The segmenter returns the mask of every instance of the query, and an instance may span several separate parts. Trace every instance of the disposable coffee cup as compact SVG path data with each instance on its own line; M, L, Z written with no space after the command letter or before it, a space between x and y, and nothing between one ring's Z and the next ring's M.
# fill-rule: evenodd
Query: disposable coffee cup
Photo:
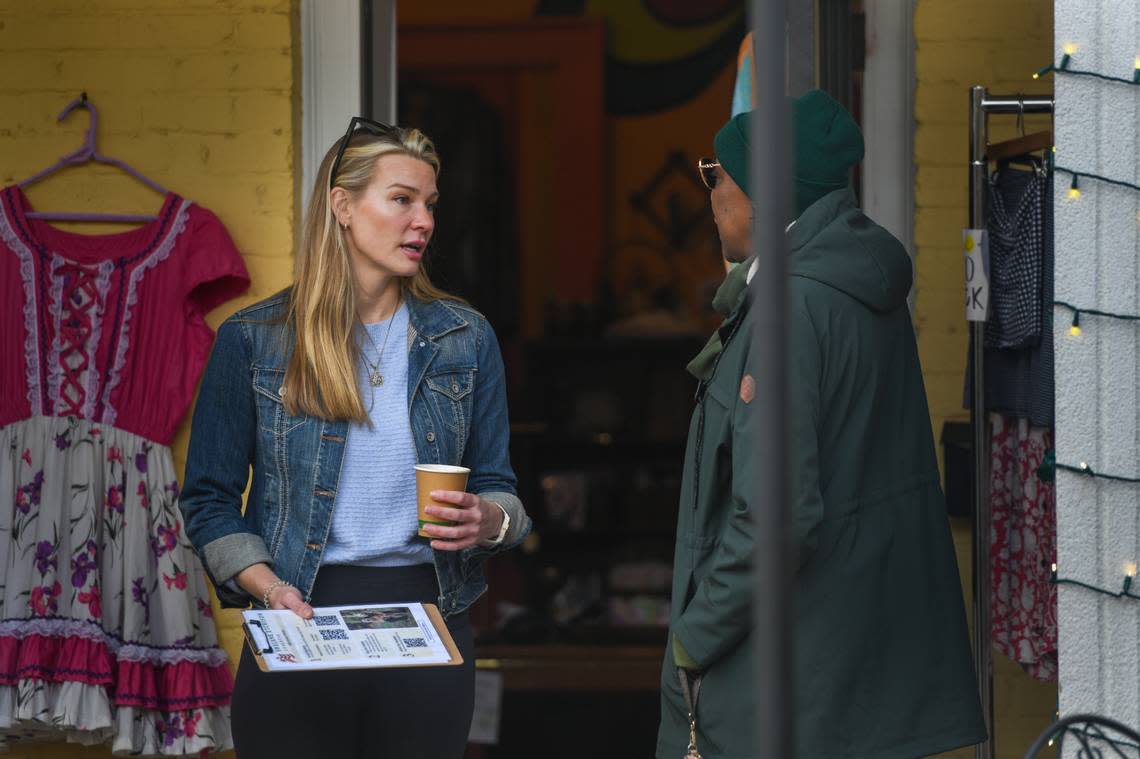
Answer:
M425 523L451 527L455 522L442 520L425 512L427 506L432 505L455 508L455 504L436 501L431 498L430 493L437 490L465 491L470 468L438 464L423 464L415 466L417 487L418 517L418 535L422 537L436 537L424 532Z

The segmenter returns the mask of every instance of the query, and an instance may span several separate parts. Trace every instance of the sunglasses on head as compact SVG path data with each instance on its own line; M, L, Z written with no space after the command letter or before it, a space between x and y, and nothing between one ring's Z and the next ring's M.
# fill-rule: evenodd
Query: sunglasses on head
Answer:
M697 163L698 172L702 182L709 190L714 189L717 183L718 175L716 170L720 165L718 161L710 158L700 158Z
M340 164L344 154L355 131L359 128L377 136L385 136L397 133L397 128L365 117L356 116L351 118L348 129L340 143L336 156L330 170L329 179L330 190L334 187Z

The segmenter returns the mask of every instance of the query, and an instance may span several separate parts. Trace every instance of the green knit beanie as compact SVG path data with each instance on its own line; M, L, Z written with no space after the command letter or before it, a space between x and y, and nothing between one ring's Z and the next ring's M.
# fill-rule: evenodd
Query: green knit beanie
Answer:
M848 186L851 167L863 159L864 143L860 129L846 109L824 91L816 89L806 93L792 102L794 141L794 214L796 219L811 205L829 193Z
M723 170L728 173L740 188L751 198L748 179L750 155L750 124L752 111L740 113L730 119L715 135L714 146L717 158Z
M794 215L797 219L810 205L831 192L848 186L851 167L864 157L864 143L860 129L846 109L822 90L816 89L790 102L794 143ZM751 111L738 114L732 118L719 130L714 139L715 151L721 166L751 199L749 172Z

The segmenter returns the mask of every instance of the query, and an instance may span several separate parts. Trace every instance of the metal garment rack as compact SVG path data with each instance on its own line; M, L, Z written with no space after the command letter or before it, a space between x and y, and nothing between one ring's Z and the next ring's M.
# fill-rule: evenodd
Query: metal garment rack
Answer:
M992 644L990 639L991 617L990 595L991 575L990 555L991 507L989 500L989 438L985 403L984 358L985 322L970 322L972 341L971 351L972 367L970 407L973 460L973 528L972 532L974 629L973 634L976 673L980 699L989 738L975 748L975 759L994 759L993 680ZM1014 115L1054 113L1054 99L1050 97L1000 96L989 94L984 86L973 86L970 91L970 118L969 229L984 228L986 223L984 205L988 168L988 118L990 114Z

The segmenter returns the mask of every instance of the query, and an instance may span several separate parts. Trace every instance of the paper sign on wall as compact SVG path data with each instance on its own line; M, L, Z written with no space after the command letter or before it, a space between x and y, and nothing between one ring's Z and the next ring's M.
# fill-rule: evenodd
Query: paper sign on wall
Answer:
M473 717L469 735L469 742L481 744L494 745L498 743L503 685L501 673L481 670L475 672L475 697Z
M965 301L967 322L984 322L987 318L989 289L988 276L988 240L987 231L983 229L965 229L963 233L963 244L965 271Z

